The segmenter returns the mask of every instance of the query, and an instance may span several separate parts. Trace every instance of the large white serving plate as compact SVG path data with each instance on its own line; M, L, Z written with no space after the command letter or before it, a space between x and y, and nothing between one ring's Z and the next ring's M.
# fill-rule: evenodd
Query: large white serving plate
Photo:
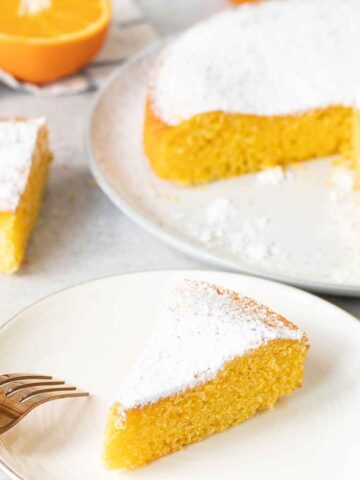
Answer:
M314 296L288 286L238 274L188 271L184 272L151 272L111 277L73 287L45 299L20 313L0 330L0 358L1 372L36 372L53 374L91 392L91 398L59 401L47 404L33 412L12 430L0 437L0 461L13 479L34 480L102 480L111 479L148 480L235 480L240 479L263 480L318 480L341 479L354 480L358 478L360 438L360 325L357 320L338 308ZM108 472L103 468L100 457L104 426L108 409L122 380L145 343L156 322L158 305L170 283L184 277L202 279L237 290L270 306L296 323L308 333L311 344L303 388L290 397L281 400L273 411L265 412L242 424L133 472Z
M248 175L203 186L186 188L158 179L150 168L142 150L142 129L148 76L155 57L163 43L149 48L118 70L98 96L92 111L86 133L86 140L92 172L100 186L113 202L138 223L169 244L195 257L224 268L274 279L315 291L356 296L360 296L360 195L353 192L338 178L337 187L331 186L331 176L342 169L333 167L331 158L304 163L287 171L286 178L272 183L261 181L258 175ZM224 202L226 208L222 217Z

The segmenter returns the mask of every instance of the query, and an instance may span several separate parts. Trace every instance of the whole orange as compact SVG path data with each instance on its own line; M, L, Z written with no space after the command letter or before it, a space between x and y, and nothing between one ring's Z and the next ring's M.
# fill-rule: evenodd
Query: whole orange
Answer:
M109 0L1 0L0 15L0 69L4 70L21 80L38 84L43 84L72 74L83 67L97 54L105 39L111 21L111 8Z

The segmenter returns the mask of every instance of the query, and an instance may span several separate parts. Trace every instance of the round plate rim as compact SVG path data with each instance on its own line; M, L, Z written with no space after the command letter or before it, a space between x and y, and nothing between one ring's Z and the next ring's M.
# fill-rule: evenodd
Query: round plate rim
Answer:
M176 35L171 36L154 42L131 57L112 73L95 96L92 103L85 123L84 138L85 151L89 168L95 180L102 190L112 203L137 224L162 241L179 251L191 257L205 262L211 265L226 269L230 271L276 281L314 292L353 297L360 297L360 285L346 284L339 284L328 282L321 282L298 278L292 276L269 272L260 268L243 266L237 261L224 258L219 254L213 253L200 246L195 246L189 241L181 239L167 232L154 221L149 219L135 206L130 205L113 187L97 162L96 155L92 143L91 128L96 114L96 110L107 90L118 78L126 74L127 70L134 64L149 56L153 52L170 42Z
M25 307L9 318L5 323L0 326L0 337L5 329L21 318L24 313L45 301L69 291L91 284L98 283L112 279L133 276L151 275L165 273L171 274L180 273L185 275L190 274L194 274L207 272L210 274L219 274L233 276L237 276L257 282L276 285L282 289L296 294L305 298L309 298L319 303L326 308L330 308L340 312L343 317L357 324L359 327L359 322L357 318L340 307L312 293L303 290L296 287L272 280L257 277L237 272L231 272L218 270L198 269L160 269L156 270L142 270L104 276L73 284L57 290L44 296ZM20 476L2 460L0 460L0 470L9 476L13 480L27 480Z
M0 467L3 473L4 473L9 476L10 479L13 480L27 480L22 477L18 476L11 468L2 461L0 459Z

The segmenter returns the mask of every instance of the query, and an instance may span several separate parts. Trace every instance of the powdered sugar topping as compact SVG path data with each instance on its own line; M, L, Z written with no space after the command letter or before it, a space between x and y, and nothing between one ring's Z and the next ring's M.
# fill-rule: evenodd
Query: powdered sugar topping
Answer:
M200 384L214 377L226 362L249 351L276 339L288 339L299 340L304 337L304 333L264 306L246 297L240 297L234 293L203 282L184 280L173 292L168 303L164 308L159 323L146 348L118 393L117 399L124 410L154 402L162 398L185 390Z
M184 34L161 55L150 84L154 112L167 124L176 125L196 114L213 111L265 115L285 115L333 105L360 106L360 64L358 60L358 46L360 42L360 2L356 0L273 0L243 6L228 11L197 25Z
M32 157L36 144L39 130L45 123L45 119L41 118L37 118L24 121L11 120L5 121L0 121L0 211L15 211L26 186L32 163Z

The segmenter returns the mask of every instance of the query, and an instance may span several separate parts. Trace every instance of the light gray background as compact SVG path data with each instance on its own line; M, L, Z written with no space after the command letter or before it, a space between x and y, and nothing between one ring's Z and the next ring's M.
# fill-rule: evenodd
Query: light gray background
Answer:
M168 247L133 223L112 205L95 184L88 170L83 145L83 135L85 122L93 96L89 94L53 99L41 99L14 92L0 86L0 106L1 116L22 115L45 115L50 123L51 141L55 156L46 197L39 224L32 238L28 254L28 264L15 276L0 276L0 324L28 305L53 292L68 286L91 279L124 272L157 269L208 269L213 267L190 258ZM184 28L201 18L224 7L227 0L137 0L160 34L167 35ZM360 299L350 299L335 297L326 298L358 317L360 316ZM9 479L0 472L0 480Z

